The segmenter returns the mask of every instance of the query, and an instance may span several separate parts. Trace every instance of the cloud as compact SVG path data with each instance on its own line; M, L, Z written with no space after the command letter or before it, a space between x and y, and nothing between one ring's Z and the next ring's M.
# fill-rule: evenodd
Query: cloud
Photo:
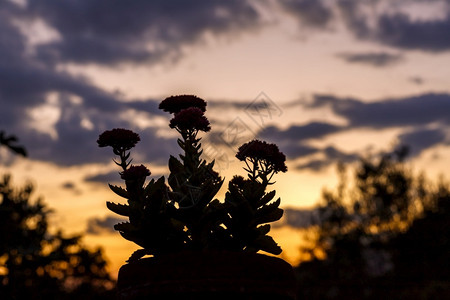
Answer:
M275 138L278 140L289 139L293 137L299 140L304 140L321 138L325 136L342 130L342 127L335 125L327 123L321 122L313 122L303 125L293 125L285 130L281 130L274 126L267 127L260 132L259 135L264 138Z
M399 54L394 54L383 52L371 52L369 53L343 53L337 54L337 58L338 57L349 63L356 64L363 64L374 67L385 67L395 65L403 60L403 56Z
M83 181L89 182L100 183L106 184L111 183L111 184L120 182L121 180L119 172L119 170L115 170L117 171L113 171L104 173L100 173L86 176Z
M118 218L109 216L107 216L103 218L92 218L88 219L86 232L87 234L98 235L108 233L112 233L116 232L114 229L114 225L121 222L123 222L127 219L122 218Z
M317 172L321 171L326 168L334 164L339 163L350 163L356 161L360 159L360 155L353 153L347 153L343 152L332 146L328 146L320 150L320 153L325 157L321 158L315 158L308 161L300 164L295 167L299 170L306 169Z
M378 28L374 35L376 40L388 45L405 49L415 49L434 52L445 51L450 50L450 41L448 38L448 33L450 30L450 14L449 12L444 20L426 21L415 21L407 15L399 13L394 15L382 15L378 20Z
M66 166L96 162L108 162L112 157L97 147L96 142L99 134L105 130L120 127L132 129L140 133L142 141L135 150L141 159L158 163L165 163L167 154L176 152L176 142L159 136L157 127L148 127L143 130L136 122L135 118L127 117L127 113L139 111L143 115L139 118L170 117L157 109L160 100L152 99L122 99L121 95L105 91L95 86L86 77L76 76L58 70L30 53L27 38L15 24L17 17L24 18L28 16L23 10L12 3L3 1L0 6L0 104L3 108L0 112L0 127L18 136L30 154L31 159L51 162ZM64 6L63 2L33 1L31 5L47 5ZM82 6L89 2L80 2ZM76 6L75 2L67 1L71 3ZM26 9L33 9L28 5Z
M429 129L427 128L419 128L402 134L398 137L400 144L409 145L410 154L413 156L417 156L421 154L425 150L434 146L441 144L448 144L449 141L447 137L446 131L442 128Z
M427 1L408 0L385 2L387 1L367 1L341 0L337 2L337 8L345 25L358 39L365 40L369 40L400 49L415 50L420 50L428 52L438 52L450 50L450 41L447 34L450 30L450 7L448 2L431 0ZM430 11L434 11L435 18L419 18L420 14L421 6ZM416 11L416 16L411 13Z
M142 62L155 63L164 58L177 59L183 52L183 48L205 40L205 35L234 35L243 30L254 28L261 23L258 12L252 6L250 1L231 0L227 1L214 0L210 1L191 1L177 0L168 2L161 0L152 1L140 0L129 2L118 0L78 1L74 0L64 1L40 0L33 0L27 5L26 14L31 18L42 19L52 28L58 31L61 38L38 47L37 52L40 59L53 63L60 62L91 63L111 65L126 62Z
M412 150L409 157L416 157L423 151L439 145L449 145L449 140L450 122L448 116L450 109L450 94L441 94L427 93L422 95L393 99L383 99L373 102L369 102L354 98L342 98L331 95L315 95L310 103L299 102L304 109L329 107L334 114L346 120L346 126L340 126L316 121L302 125L294 125L282 131L276 127L269 127L259 133L262 137L277 143L282 151L285 151L290 159L301 158L305 159L295 167L302 170L320 171L337 162L352 162L360 159L358 153L349 153L335 147L326 141L327 136L336 133L345 133L353 129L371 130L395 128L401 130L397 142L409 146ZM324 145L321 149L310 142L322 140Z
M342 127L328 123L318 122L313 122L303 125L293 125L283 131L273 125L265 128L258 133L258 136L263 139L277 144L282 152L287 155L288 158L294 159L311 155L322 151L318 148L310 145L307 143L311 140L324 138L328 135L341 131Z
M294 16L295 16L300 24L312 28L317 28L322 29L327 27L334 18L332 9L330 7L326 6L324 1L318 0L284 0L277 3L282 7L282 9Z
M450 121L448 114L450 110L450 94L425 93L421 95L395 99L383 99L379 101L371 102L366 102L352 98L340 98L330 95L315 95L313 102L308 106L317 107L330 106L334 113L347 119L349 123L348 127L360 127L383 128L424 125L439 122L449 125Z

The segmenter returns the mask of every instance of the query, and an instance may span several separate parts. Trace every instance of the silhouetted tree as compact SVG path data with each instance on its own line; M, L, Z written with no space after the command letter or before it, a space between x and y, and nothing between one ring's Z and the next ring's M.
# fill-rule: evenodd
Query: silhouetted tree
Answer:
M345 170L341 165L339 172L341 177L339 186L335 192L324 190L319 211L319 225L315 232L314 247L305 250L314 258L309 262L303 263L297 269L300 280L300 288L299 292L301 297L337 299L345 298L349 299L374 298L388 295L399 297L405 291L406 283L413 283L412 279L403 279L404 286L396 285L399 278L409 278L415 268L420 268L419 257L430 256L438 259L434 266L440 268L449 263L444 259L448 254L448 235L443 231L435 231L438 221L428 216L435 213L443 214L442 203L448 203L449 188L442 184L436 189L421 175L415 177L403 161L408 153L407 148L401 147L391 153L383 155L377 159L361 159L355 173L353 187L348 187ZM434 241L443 241L439 246L440 255L431 255L432 251L428 246L433 246L433 242L426 239L427 231L435 233ZM409 250L415 243L420 243L423 253L413 252Z
M51 212L44 202L42 198L32 199L33 186L28 184L21 188L13 187L10 175L5 175L0 180L0 299L106 299L112 296L113 282L106 268L107 263L101 249L89 250L81 242L81 236L66 237L60 230L55 234L50 233L49 228L48 216ZM24 147L15 145L17 138L6 137L1 132L2 143L15 152L23 155L27 154Z

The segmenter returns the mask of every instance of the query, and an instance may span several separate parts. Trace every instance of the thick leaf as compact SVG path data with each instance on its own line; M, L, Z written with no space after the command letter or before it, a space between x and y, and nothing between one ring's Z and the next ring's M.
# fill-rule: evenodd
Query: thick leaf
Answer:
M257 216L254 221L255 222L254 225L267 223L273 222L279 220L282 216L284 211L282 209L278 208L276 208L276 209L266 214Z
M258 201L257 206L258 207L260 207L268 203L272 200L275 195L276 191L274 190L270 192L269 192L262 197L261 200Z
M124 189L122 187L109 184L108 184L111 190L118 195L126 199L129 199L129 193Z
M146 255L150 255L152 254L150 250L144 249L137 249L139 250L134 251L132 255L128 258L127 262L133 262L139 260L141 258Z
M267 224L257 227L257 231L258 229L263 237L265 235L270 232L271 226L269 224Z
M182 163L175 157L171 155L169 159L168 165L170 170L171 174L178 174L183 172L183 168L184 168Z
M257 216L261 216L276 210L279 206L281 202L281 200L279 197L277 200L267 205L265 205L257 210Z
M145 195L150 198L151 198L157 194L161 194L164 192L165 192L166 187L165 186L165 180L164 176L162 176L156 181L152 180L145 188Z
M263 251L276 255L279 255L282 251L281 247L274 241L272 237L266 235L255 240L252 246L258 248Z
M129 217L130 213L130 207L127 205L119 204L111 202L106 202L107 208L115 213L120 215Z

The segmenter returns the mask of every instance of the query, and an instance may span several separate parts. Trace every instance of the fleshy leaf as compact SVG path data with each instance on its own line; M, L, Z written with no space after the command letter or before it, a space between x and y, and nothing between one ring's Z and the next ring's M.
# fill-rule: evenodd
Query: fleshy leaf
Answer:
M272 200L275 195L276 191L274 190L270 192L269 192L262 197L258 202L258 207L262 206L268 203Z
M122 187L109 184L108 184L111 190L118 195L126 199L129 199L129 193L124 189Z
M130 207L127 205L119 204L111 202L107 202L106 204L108 209L114 212L115 213L120 215L129 217L130 213Z
M122 223L119 223L115 225L114 224L114 229L118 231L124 231L122 232L129 231L135 231L138 229L135 226L130 223L126 222Z
M150 255L152 254L149 250L145 249L139 249L135 251L134 251L132 255L128 258L127 262L133 262L138 260L144 256L146 255Z
M266 235L259 238L254 241L254 246L256 246L261 250L275 255L279 255L282 251L281 247L274 241L272 237Z

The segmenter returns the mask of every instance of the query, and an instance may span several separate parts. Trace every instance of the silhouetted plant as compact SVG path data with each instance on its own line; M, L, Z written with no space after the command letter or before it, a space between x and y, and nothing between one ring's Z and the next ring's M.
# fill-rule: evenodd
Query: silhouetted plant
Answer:
M285 158L276 145L255 140L240 147L237 158L246 163L249 178L236 177L231 181L224 203L215 198L224 181L213 169L214 161L208 163L202 157L201 138L197 136L200 131L206 132L210 131L210 123L204 115L207 103L202 99L192 95L170 96L160 103L159 108L174 115L168 125L182 136L177 140L182 152L178 158L171 156L168 163L170 172L166 185L164 177L145 183L146 178L151 172L144 166L131 166L130 150L140 139L138 135L130 130L117 128L101 134L97 142L100 147L111 146L114 154L119 156L115 163L122 168L121 177L125 182L125 188L109 185L113 192L127 200L127 204L118 204L107 201L107 207L114 212L129 218L129 222L117 224L115 228L125 238L144 248L136 251L128 260L136 260L145 255L155 255L186 250L201 250L214 249L257 252L261 250L278 255L282 250L267 234L271 228L267 223L281 219L283 212L279 207L280 199L271 203L276 191L266 192L267 186L272 184L271 180L274 174L287 171Z
M231 245L234 249L255 252L262 250L274 254L281 254L281 249L267 233L270 231L270 225L265 223L267 223L279 220L283 214L283 210L279 208L280 202L280 198L271 203L275 195L275 191L265 192L268 185L272 184L271 180L274 174L287 171L285 164L285 156L281 153L276 145L256 140L254 140L241 146L236 156L240 160L245 162L247 168L243 168L248 172L248 180L240 176L236 176L229 182L229 190L226 194L225 201L225 205L228 213L224 223L230 232Z

